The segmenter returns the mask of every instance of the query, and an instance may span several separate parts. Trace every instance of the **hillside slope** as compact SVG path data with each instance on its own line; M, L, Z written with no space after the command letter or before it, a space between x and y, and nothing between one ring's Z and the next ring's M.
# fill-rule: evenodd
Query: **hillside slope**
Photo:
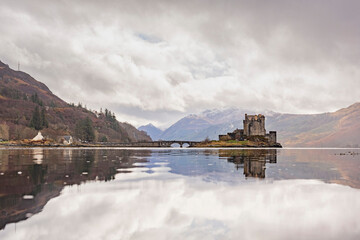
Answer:
M30 138L34 137L37 131L29 126L35 108L44 109L46 118L48 122L48 127L42 130L43 135L53 139L58 140L65 135L75 135L75 124L81 119L90 118L93 124L95 131L95 140L106 139L113 142L124 142L151 141L151 139L144 131L139 131L134 127L127 123L121 123L112 118L105 117L105 114L92 112L81 106L76 106L67 103L52 93L46 85L36 80L29 75L23 72L12 70L5 64L0 61L0 139L11 140Z
M305 115L281 114L277 114L274 116L269 118L268 128L277 130L279 134L279 140L284 142L284 145L288 146L321 147L348 147L350 146L355 147L360 145L360 103L356 103L348 107L341 109L335 112L329 113Z

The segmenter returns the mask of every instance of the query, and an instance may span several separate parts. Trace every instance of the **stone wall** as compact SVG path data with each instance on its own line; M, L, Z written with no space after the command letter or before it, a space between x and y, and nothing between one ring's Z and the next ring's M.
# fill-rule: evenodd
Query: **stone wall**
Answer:
M228 134L226 135L219 135L219 140L221 141L225 141L232 140L230 136Z
M270 131L269 134L269 142L272 143L276 143L277 142L277 138L276 131Z
M265 136L266 132L265 127L265 116L261 115L262 114L256 115L249 115L245 114L245 120L243 121L244 127L244 135L248 136L252 136L257 135Z

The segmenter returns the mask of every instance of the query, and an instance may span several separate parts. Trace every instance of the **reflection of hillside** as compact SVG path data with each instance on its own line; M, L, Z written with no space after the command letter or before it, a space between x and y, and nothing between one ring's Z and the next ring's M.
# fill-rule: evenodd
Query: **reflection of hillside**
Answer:
M24 150L14 150L2 151L0 157L1 163L0 174L0 208L2 209L0 213L0 229L4 228L7 223L23 220L36 213L40 212L49 200L59 195L65 185L79 184L86 181L95 180L108 181L114 179L117 169L121 169L133 167L133 163L146 161L143 157L149 156L149 152L142 151L140 157L133 157L134 152L126 150L105 150L99 149L95 150L77 149L52 150L50 149L28 149Z
M277 163L277 149L271 149L249 150L245 149L243 150L234 150L230 151L226 150L220 150L219 155L221 157L226 157L228 161L234 163L237 170L242 167L244 170L244 175L247 177L265 178L266 163Z
M341 153L347 153L350 151L346 149L341 150L339 149L308 149L306 150L292 149L285 150L280 150L279 158L283 164L289 163L290 166L295 163L297 172L299 174L302 170L302 174L293 176L287 175L283 170L281 177L286 178L312 178L321 179L327 182L341 184L356 188L360 188L360 176L359 171L360 155L338 155ZM358 153L358 150L354 151ZM309 166L306 169L305 166Z

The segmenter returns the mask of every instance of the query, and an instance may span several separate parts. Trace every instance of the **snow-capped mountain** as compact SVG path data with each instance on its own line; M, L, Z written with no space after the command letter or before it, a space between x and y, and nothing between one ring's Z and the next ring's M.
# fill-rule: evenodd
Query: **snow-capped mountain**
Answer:
M232 131L237 128L243 128L243 121L245 113L250 114L263 114L266 118L266 131L277 131L278 141L284 146L313 147L356 147L360 145L360 103L356 103L350 106L331 113L311 114L283 114L270 111L256 112L248 110L233 108L207 110L201 113L188 115L175 123L163 132L158 139L169 140L187 140L200 141L208 137L217 141L219 134L225 134Z

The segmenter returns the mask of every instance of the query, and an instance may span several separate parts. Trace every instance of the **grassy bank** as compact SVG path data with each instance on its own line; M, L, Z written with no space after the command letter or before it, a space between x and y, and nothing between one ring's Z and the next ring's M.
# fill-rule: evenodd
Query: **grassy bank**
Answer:
M270 144L267 142L261 142L257 141L257 142L247 140L245 141L230 140L228 141L218 141L212 140L214 141L210 141L202 142L196 145L196 147L281 147L281 145L279 144Z

